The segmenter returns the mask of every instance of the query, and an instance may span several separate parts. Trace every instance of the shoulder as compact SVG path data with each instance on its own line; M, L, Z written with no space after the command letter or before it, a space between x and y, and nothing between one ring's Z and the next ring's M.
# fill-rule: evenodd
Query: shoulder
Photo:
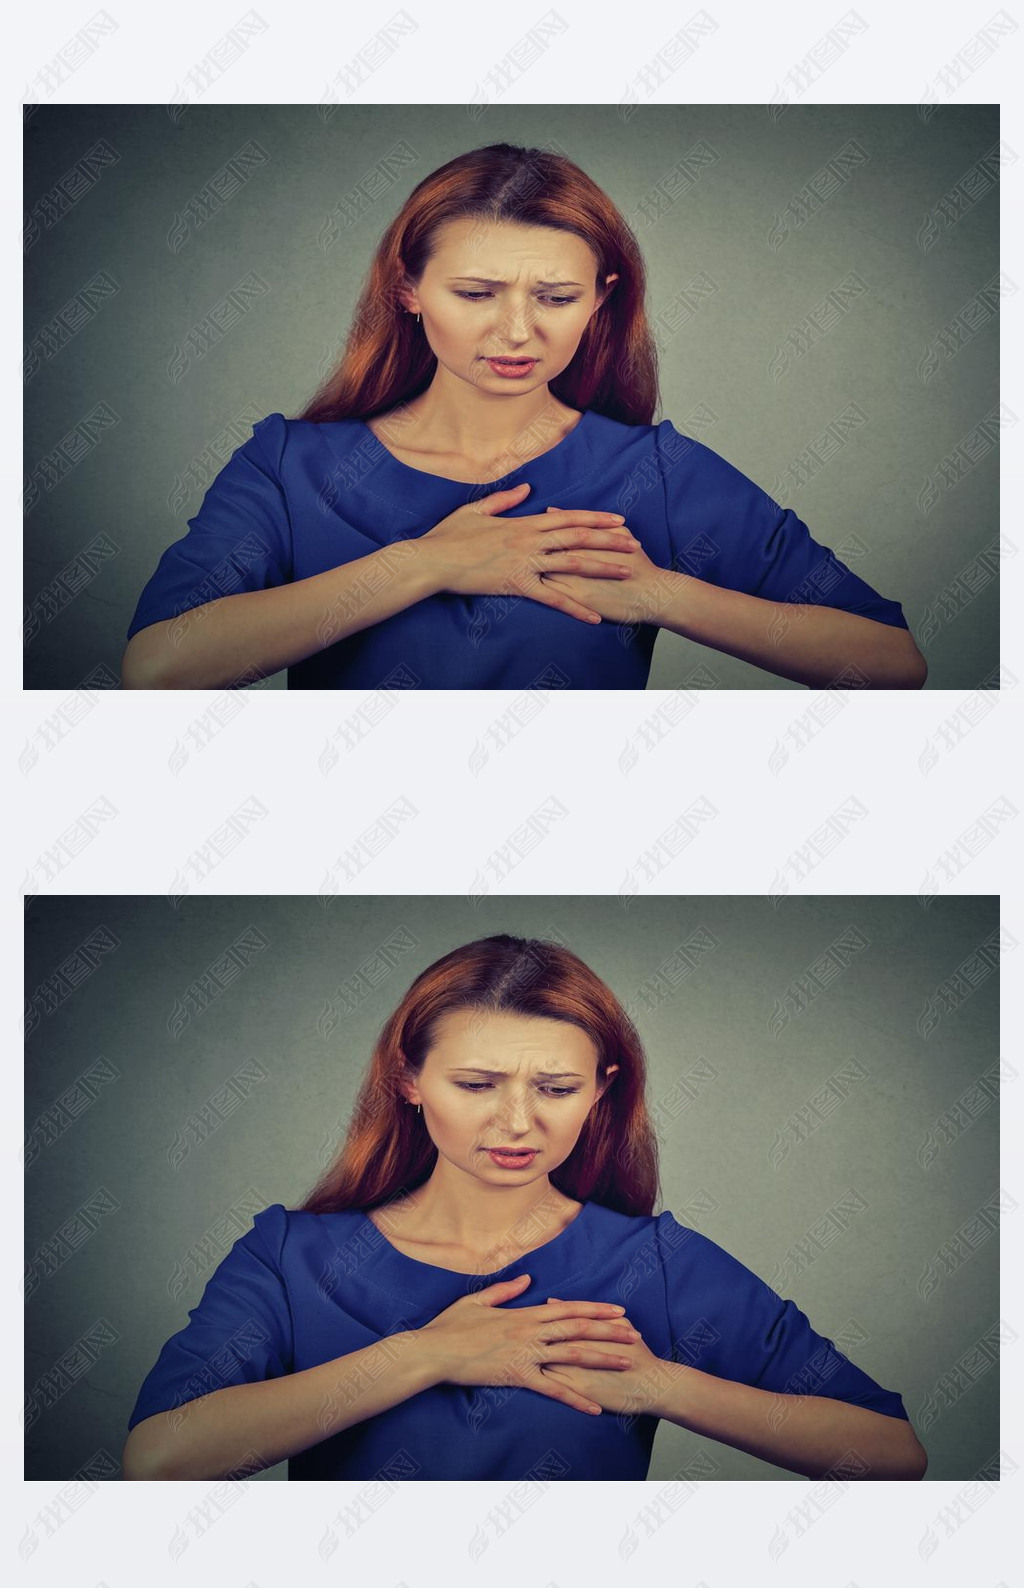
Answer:
M640 446L650 449L654 446L657 434L661 426L657 424L630 424L612 418L596 410L584 410L583 419L592 440L602 448L609 447L616 451L628 446Z
M254 1214L252 1228L242 1238L243 1242L255 1248L263 1250L276 1259L280 1259L289 1221L292 1216L283 1204L275 1203Z
M254 423L252 435L240 450L261 454L272 466L279 467L288 454L306 455L322 446L326 432L335 449L348 450L366 435L366 428L361 421L353 419L323 423L288 417L276 410Z
M711 473L726 477L732 473L738 479L744 478L732 465L695 436L680 428L668 417L651 424L629 424L611 418L594 410L588 410L586 414L591 447L602 455L620 458L630 468L636 470L638 479L655 470L662 478L674 470L685 475Z
M361 1215L355 1210L339 1213L319 1214L299 1209L290 1209L280 1203L273 1203L254 1215L252 1227L242 1239L250 1244L263 1247L273 1256L280 1258L289 1234L294 1232L317 1233L326 1238L335 1238L339 1231L361 1221Z
M735 1281L745 1275L756 1278L742 1263L709 1237L679 1220L668 1209L653 1215L630 1215L596 1204L591 1204L601 1237L625 1249L626 1260L642 1270L671 1267L674 1273L700 1271L705 1277Z
M592 1229L596 1230L602 1240L620 1247L624 1243L632 1243L650 1239L655 1235L659 1222L667 1215L633 1215L593 1201L585 1203Z

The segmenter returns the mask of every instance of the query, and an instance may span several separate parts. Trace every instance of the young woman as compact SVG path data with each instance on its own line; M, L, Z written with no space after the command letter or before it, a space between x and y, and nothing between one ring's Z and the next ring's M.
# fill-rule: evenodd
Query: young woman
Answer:
M656 1141L644 1100L645 1059L637 1033L611 990L571 951L554 943L498 935L452 950L419 975L382 1029L340 1157L297 1211L276 1203L260 1213L212 1276L186 1327L165 1343L132 1411L122 1470L126 1478L209 1478L245 1474L288 1458L293 1479L644 1479L659 1417L810 1477L920 1478L927 1460L897 1393L884 1389L813 1329L806 1315L713 1241L653 1207L657 1189Z
M122 667L124 687L179 688L242 684L287 668L290 688L643 688L658 628L665 628L809 686L920 688L928 671L896 602L883 598L738 469L667 420L651 423L657 400L656 351L645 313L645 267L636 238L610 198L564 155L500 143L456 157L419 182L382 238L360 297L341 364L297 419L270 413L214 479L186 535L165 551L137 606Z

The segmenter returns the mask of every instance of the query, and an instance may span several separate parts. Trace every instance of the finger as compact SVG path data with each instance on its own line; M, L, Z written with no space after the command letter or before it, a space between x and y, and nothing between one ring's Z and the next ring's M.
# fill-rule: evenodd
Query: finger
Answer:
M588 1342L593 1341L608 1341L612 1350L621 1350L640 1343L642 1336L626 1317L612 1317L599 1319L559 1318L555 1316L553 1307L549 1304L545 1309L547 1319L535 1336L545 1344L553 1344L572 1341Z
M600 1414L602 1409L598 1403L591 1401L565 1385L538 1370L537 1374L531 1379L528 1387L534 1388L537 1392L580 1410L595 1415Z
M610 562L594 554L553 551L538 554L530 559L531 567L541 574L558 573L574 573L586 576L619 579L628 579L633 571L622 563Z
M522 481L518 485L494 493L473 503L476 513L489 516L502 513L525 500L530 488L528 482Z
M542 577L538 578L535 585L530 588L530 598L587 623L601 623L600 614L569 596L546 586Z
M546 552L550 550L593 549L609 549L619 552L630 552L641 549L641 542L624 526L619 527L603 525L560 525L543 523L537 527L542 537L542 549Z
M594 1345L566 1342L541 1343L535 1350L540 1353L535 1357L537 1361L550 1364L620 1371L632 1367L632 1359L623 1353L602 1349Z
M640 1333L625 1315L625 1308L617 1304L601 1304L609 1309L612 1313L620 1315L613 1321L624 1327L632 1329L638 1334ZM549 1297L545 1299L547 1304L558 1302L561 1298L553 1297Z
M602 1319L615 1315L618 1322L625 1309L621 1305L580 1300L582 1301L560 1301L562 1310L554 1315L559 1318L572 1317L587 1317L597 1319ZM535 1309L546 1319L550 1319L553 1315L547 1311L544 1307ZM548 1302L555 1302L559 1298L549 1297ZM526 1312L532 1309L521 1309Z
M581 510L569 509L562 510L551 503L545 510L547 512L560 512L573 513ZM608 516L613 518L620 522L624 522L624 515L620 514L609 514Z
M556 526L581 525L598 527L615 526L624 526L624 515L594 510L549 508L543 514L525 515L518 522L525 523L532 521L540 528L553 527L546 521L550 519L556 520Z

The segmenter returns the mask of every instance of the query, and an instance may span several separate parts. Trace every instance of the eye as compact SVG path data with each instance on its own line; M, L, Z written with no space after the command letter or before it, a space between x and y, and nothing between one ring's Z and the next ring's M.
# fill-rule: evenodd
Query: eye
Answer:
M454 289L456 295L471 301L480 301L493 295L489 292L483 291L476 292ZM546 301L554 306L565 306L579 301L576 297L554 296L548 295L541 301Z
M540 1090L549 1096L558 1097L573 1095L580 1089L576 1088L563 1088L551 1086L552 1087L541 1087ZM454 1083L461 1089L476 1091L489 1088L492 1083L461 1083Z

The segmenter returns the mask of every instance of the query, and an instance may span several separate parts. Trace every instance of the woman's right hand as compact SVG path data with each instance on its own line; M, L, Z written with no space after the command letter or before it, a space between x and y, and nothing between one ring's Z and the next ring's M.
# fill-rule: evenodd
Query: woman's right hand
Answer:
M508 519L496 516L522 501L530 488L527 481L459 507L415 542L430 560L435 588L462 594L525 596L588 622L599 622L601 616L585 605L544 582L541 574L562 572L616 580L629 577L620 564L600 556L600 549L631 553L641 544L623 524L622 515L578 509L566 509Z
M540 1371L545 1363L617 1370L631 1367L630 1358L616 1354L613 1344L604 1348L590 1341L633 1343L638 1333L613 1304L584 1301L564 1301L532 1307L505 1309L501 1305L521 1293L531 1277L526 1274L490 1285L475 1294L463 1296L416 1332L430 1358L436 1381L468 1385L510 1385L529 1388L578 1409L597 1413L602 1408Z

